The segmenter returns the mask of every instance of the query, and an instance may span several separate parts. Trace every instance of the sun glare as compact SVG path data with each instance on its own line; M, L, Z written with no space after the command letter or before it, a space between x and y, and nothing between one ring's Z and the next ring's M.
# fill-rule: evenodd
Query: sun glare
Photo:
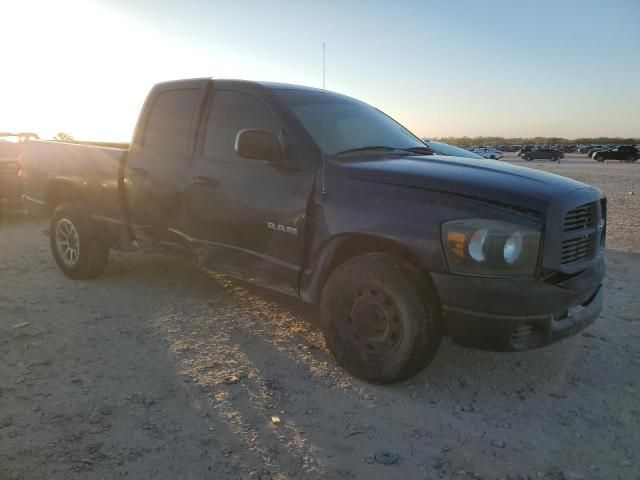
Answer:
M170 42L129 19L95 3L83 1L43 2L13 2L5 8L3 30L0 35L4 43L16 46L5 53L4 61L20 74L0 78L0 130L21 130L36 131L45 139L60 131L67 131L77 138L101 140L129 140L141 105L151 85L159 81L173 78L190 64L197 64L187 50L179 52ZM39 35L24 35L25 22L30 32L37 31Z

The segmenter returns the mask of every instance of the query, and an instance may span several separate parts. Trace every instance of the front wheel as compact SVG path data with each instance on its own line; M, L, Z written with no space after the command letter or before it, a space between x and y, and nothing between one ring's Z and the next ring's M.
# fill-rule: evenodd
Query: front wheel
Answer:
M594 160L596 160L596 161L601 163L604 162L604 157L599 155L594 155Z
M356 377L376 384L388 384L402 381L411 377L427 366L436 354L441 341L440 312L436 294L422 276L409 264L396 257L382 254L367 254L350 259L338 267L327 280L321 297L321 317L324 334L328 347L339 364Z
M524 157L525 161L529 161L528 162L533 160L533 157L529 155L525 156Z
M88 216L82 207L67 203L57 206L52 216L49 229L51 250L58 267L67 276L74 279L88 279L97 277L103 272L108 261L109 249L98 239L94 237Z

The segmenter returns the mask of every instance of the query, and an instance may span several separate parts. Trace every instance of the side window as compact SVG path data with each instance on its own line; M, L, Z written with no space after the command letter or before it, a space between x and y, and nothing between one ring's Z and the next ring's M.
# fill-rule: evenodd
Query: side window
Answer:
M278 135L280 128L275 118L265 105L255 96L245 93L227 90L220 90L215 94L208 117L203 149L204 156L215 160L226 160L239 158L235 151L235 141L237 133L244 129L257 129L266 130Z
M155 99L150 110L143 139L143 147L157 153L168 155L186 155L189 145L189 135L200 92L198 89L178 89L161 92Z

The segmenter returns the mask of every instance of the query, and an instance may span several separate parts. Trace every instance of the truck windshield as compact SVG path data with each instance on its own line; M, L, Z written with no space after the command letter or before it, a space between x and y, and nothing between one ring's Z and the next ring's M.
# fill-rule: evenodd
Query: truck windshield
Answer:
M275 93L292 111L310 134L319 148L329 155L352 152L387 153L394 149L425 149L425 144L405 128L384 113L364 103L345 96L329 92L292 89L276 89Z

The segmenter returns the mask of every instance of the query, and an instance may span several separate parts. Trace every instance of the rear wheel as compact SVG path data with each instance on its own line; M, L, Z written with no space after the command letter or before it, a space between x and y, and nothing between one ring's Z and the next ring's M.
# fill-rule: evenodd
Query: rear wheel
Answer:
M88 279L97 277L103 272L108 261L109 249L99 239L95 238L90 226L90 222L87 214L82 207L69 203L65 203L58 206L53 213L50 224L50 244L53 256L60 270L67 276L74 279Z
M441 339L439 304L435 293L417 271L409 264L394 256L379 254L369 254L352 258L341 265L330 275L324 288L321 300L321 318L327 345L338 362L353 375L369 382L381 384L395 383L410 378L429 364L437 352Z
M526 155L522 157L526 160L524 161L532 161L533 159L534 158L530 155Z
M629 155L624 161L628 163L635 162L637 161L637 158L633 157L635 156Z

